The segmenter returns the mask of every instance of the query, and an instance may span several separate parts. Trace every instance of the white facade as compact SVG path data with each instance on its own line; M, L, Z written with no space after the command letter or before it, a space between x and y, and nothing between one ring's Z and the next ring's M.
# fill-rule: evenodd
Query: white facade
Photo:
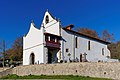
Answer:
M107 47L108 42L105 42L101 40L84 35L71 30L72 29L63 28L61 27L60 22L60 21L53 18L47 10L44 16L42 24L40 29L37 29L32 21L30 28L30 29L27 35L23 37L23 65L37 64L46 63L54 63L62 61L68 62L69 61L96 61L94 62L101 61L110 61L110 52Z
M86 53L86 57L87 61L100 61L98 60L103 61L107 61L108 58L106 57L110 57L110 52L107 47L107 43L101 42L98 40L98 41L88 37L86 37L82 35L77 34L73 34L73 32L67 32L64 30L62 30L62 33L63 37L66 41L65 43L65 41L61 44L64 46L63 50L64 56L67 56L68 53L72 54L71 55L71 60L73 60L77 58L80 60L80 54L81 56L81 53L83 58ZM88 50L88 45L89 45L88 43L90 42L90 50ZM78 40L77 47L75 46L76 44L76 36L77 38L77 42ZM66 61L68 57L65 57L65 59ZM66 52L66 49L68 49L68 52Z

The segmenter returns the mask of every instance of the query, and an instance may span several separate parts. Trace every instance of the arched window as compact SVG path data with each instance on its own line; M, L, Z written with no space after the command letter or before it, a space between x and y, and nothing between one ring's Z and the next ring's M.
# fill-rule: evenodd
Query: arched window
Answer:
M49 16L47 15L45 19L46 25L49 21Z
M35 62L35 57L34 53L31 53L30 58L30 64L34 64Z

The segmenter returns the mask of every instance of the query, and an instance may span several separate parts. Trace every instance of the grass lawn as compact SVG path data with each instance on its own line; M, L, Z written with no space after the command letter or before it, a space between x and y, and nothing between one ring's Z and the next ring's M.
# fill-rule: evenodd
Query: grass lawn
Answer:
M1 79L63 79L67 80L65 79L74 80L113 80L111 79L99 78L85 77L80 76L66 75L34 75L24 76L20 76L13 74L14 75L10 75L2 77Z

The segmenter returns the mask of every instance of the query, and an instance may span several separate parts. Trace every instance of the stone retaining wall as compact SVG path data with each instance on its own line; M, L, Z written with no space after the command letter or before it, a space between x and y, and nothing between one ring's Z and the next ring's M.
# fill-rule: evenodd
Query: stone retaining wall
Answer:
M6 75L9 74L16 74L21 76L28 75L43 75L41 74L46 75L78 75L85 76L96 77L105 78L120 79L120 63L115 62L117 63L92 63L86 62L84 63L69 63L53 64L44 64L36 65L22 66L16 67L12 69L9 69L8 71L1 73L0 72L0 77L2 74L2 77L4 73Z
M0 72L4 71L5 70L9 69L9 67L5 67L3 70L3 67L0 67Z

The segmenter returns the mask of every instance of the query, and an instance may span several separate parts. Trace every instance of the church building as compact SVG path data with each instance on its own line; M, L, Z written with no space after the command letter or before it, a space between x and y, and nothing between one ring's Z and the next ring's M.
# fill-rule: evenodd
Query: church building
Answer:
M23 38L23 65L38 64L40 64L45 63L43 64L51 63L68 62L82 62L86 61L91 62L96 62L100 61L104 62L109 61L107 62L115 61L112 59L110 59L110 52L107 46L110 43L105 41L80 33L79 33L71 29L75 26L74 25L70 25L66 27L63 28L60 21L52 16L49 12L50 11L46 11L44 16L43 21L40 28L39 29L37 28L32 20L29 31Z

